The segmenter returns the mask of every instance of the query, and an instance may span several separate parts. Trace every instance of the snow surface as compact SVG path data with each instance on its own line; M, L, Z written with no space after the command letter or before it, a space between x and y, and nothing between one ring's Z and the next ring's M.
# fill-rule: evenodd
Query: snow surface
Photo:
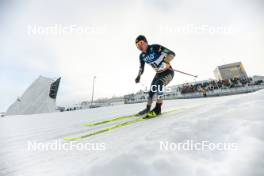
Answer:
M89 133L93 129L99 129L112 124L107 124L100 127L86 127L81 124L98 121L121 115L134 113L142 109L146 105L140 104L122 105L69 112L32 115L11 116L0 119L0 176L7 176L68 176L147 176L159 176L163 175L184 176L264 176L264 117L263 113L264 91L259 91L255 93L222 97L178 100L165 101L164 110L179 108L181 111L163 116L159 118L143 121L80 141L81 144L88 143L105 143L105 151L87 151L83 150L61 151L28 151L28 141L34 141L47 143L58 140L62 143L70 143L64 140L65 137L75 137ZM168 141L173 144L187 141L185 140L202 141L209 141L213 143L237 143L237 150L223 151L210 150L200 151L160 151L160 141Z

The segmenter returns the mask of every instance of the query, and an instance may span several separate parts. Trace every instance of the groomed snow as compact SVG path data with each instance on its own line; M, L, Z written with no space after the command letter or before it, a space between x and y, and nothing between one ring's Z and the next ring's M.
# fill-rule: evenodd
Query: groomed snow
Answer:
M165 101L164 110L179 108L179 112L165 115L159 118L144 121L98 135L75 143L82 144L104 144L105 150L100 151L68 150L28 151L28 142L49 143L59 142L63 144L70 142L64 140L65 137L77 137L88 133L93 129L99 129L110 124L97 127L86 127L81 124L98 121L121 115L134 113L142 109L146 105L140 104L124 105L77 111L36 115L11 116L0 118L0 176L103 176L159 176L163 175L174 176L264 176L264 117L263 112L264 90L255 93L222 97ZM235 144L236 149L223 151L213 150L172 150L165 151L160 149L160 142L167 142L171 144L183 143L189 140L196 143L206 141L214 144L221 143Z

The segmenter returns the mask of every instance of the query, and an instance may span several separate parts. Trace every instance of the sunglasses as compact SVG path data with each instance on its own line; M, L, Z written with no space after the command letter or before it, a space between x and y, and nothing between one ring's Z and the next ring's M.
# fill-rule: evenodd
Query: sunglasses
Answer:
M138 47L144 44L144 42L145 41L141 40L137 42L136 45Z

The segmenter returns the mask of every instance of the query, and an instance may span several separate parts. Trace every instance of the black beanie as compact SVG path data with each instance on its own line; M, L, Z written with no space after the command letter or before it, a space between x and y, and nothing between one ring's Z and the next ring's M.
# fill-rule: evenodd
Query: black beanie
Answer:
M144 35L140 35L136 38L135 43L136 43L142 40L146 42L147 42L147 40L145 36Z

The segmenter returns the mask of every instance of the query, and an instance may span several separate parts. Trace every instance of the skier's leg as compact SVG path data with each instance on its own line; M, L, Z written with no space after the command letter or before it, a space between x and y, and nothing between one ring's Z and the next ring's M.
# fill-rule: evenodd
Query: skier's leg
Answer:
M161 77L160 78L157 82L157 84L159 88L157 94L158 95L157 98L157 103L162 104L163 102L164 96L164 92L165 86L166 86L170 83L174 76L174 72L172 72L168 73L168 74Z
M151 111L150 112L147 116L154 117L161 114L161 104L162 106L164 96L164 92L165 86L169 84L173 78L174 76L174 72L172 71L168 71L168 72L164 74L160 74L156 82L157 88L158 86L157 93L157 100L155 108Z
M147 114L150 110L151 108L152 102L153 104L153 99L154 95L156 92L155 86L157 78L157 74L152 81L150 88L148 99L147 103L146 108L139 112L138 114L141 115Z

